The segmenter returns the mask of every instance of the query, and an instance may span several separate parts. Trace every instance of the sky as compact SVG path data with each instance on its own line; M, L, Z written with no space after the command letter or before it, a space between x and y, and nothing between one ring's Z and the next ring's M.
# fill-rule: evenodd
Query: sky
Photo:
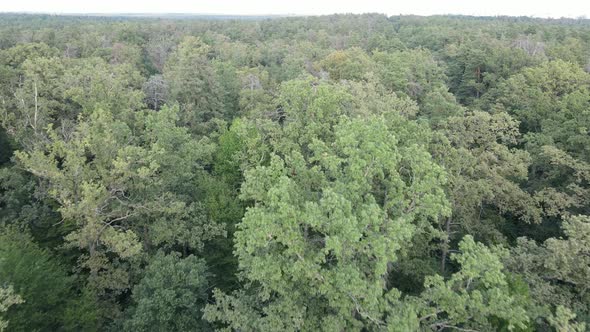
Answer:
M320 15L338 13L360 13L375 12L391 15L408 14L423 15L452 14L491 16L501 15L545 17L557 18L562 17L590 17L590 0L425 0L284 0L139 0L0 0L0 12L84 13L185 13L247 15L287 15Z

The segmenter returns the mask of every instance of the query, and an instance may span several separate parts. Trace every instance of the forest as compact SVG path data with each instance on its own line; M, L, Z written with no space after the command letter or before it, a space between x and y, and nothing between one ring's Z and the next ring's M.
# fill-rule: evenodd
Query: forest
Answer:
M344 15L297 17L110 17L13 14L0 14L0 331L537 331L580 332L590 328L590 20L513 17Z

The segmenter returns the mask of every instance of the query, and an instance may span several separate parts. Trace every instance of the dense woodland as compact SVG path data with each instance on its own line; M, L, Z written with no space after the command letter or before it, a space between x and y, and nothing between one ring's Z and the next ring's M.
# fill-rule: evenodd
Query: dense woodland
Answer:
M22 331L584 331L590 323L590 21L519 18L385 16L380 14L247 19L86 17L1 14L0 25L0 330Z

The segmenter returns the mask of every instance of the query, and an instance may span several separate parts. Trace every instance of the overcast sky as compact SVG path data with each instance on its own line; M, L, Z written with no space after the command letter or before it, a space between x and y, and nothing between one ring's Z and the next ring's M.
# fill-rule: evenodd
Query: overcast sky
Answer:
M489 16L499 15L549 17L590 17L590 0L458 0L302 0L211 0L205 1L191 0L39 0L0 0L0 12L38 12L61 13L195 13L245 15L280 14L316 15L338 13L357 13L376 12L390 15L407 14L427 15L442 14L484 15Z

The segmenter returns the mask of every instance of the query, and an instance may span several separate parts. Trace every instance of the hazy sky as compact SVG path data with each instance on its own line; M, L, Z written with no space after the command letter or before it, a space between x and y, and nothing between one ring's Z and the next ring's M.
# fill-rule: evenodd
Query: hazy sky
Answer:
M407 14L427 15L442 14L535 16L540 17L590 17L590 0L444 0L288 0L211 0L207 1L191 0L44 0L0 0L0 12L9 12L91 13L214 13L252 15L257 14L289 14L312 15L338 13L354 13L377 12L390 15Z

